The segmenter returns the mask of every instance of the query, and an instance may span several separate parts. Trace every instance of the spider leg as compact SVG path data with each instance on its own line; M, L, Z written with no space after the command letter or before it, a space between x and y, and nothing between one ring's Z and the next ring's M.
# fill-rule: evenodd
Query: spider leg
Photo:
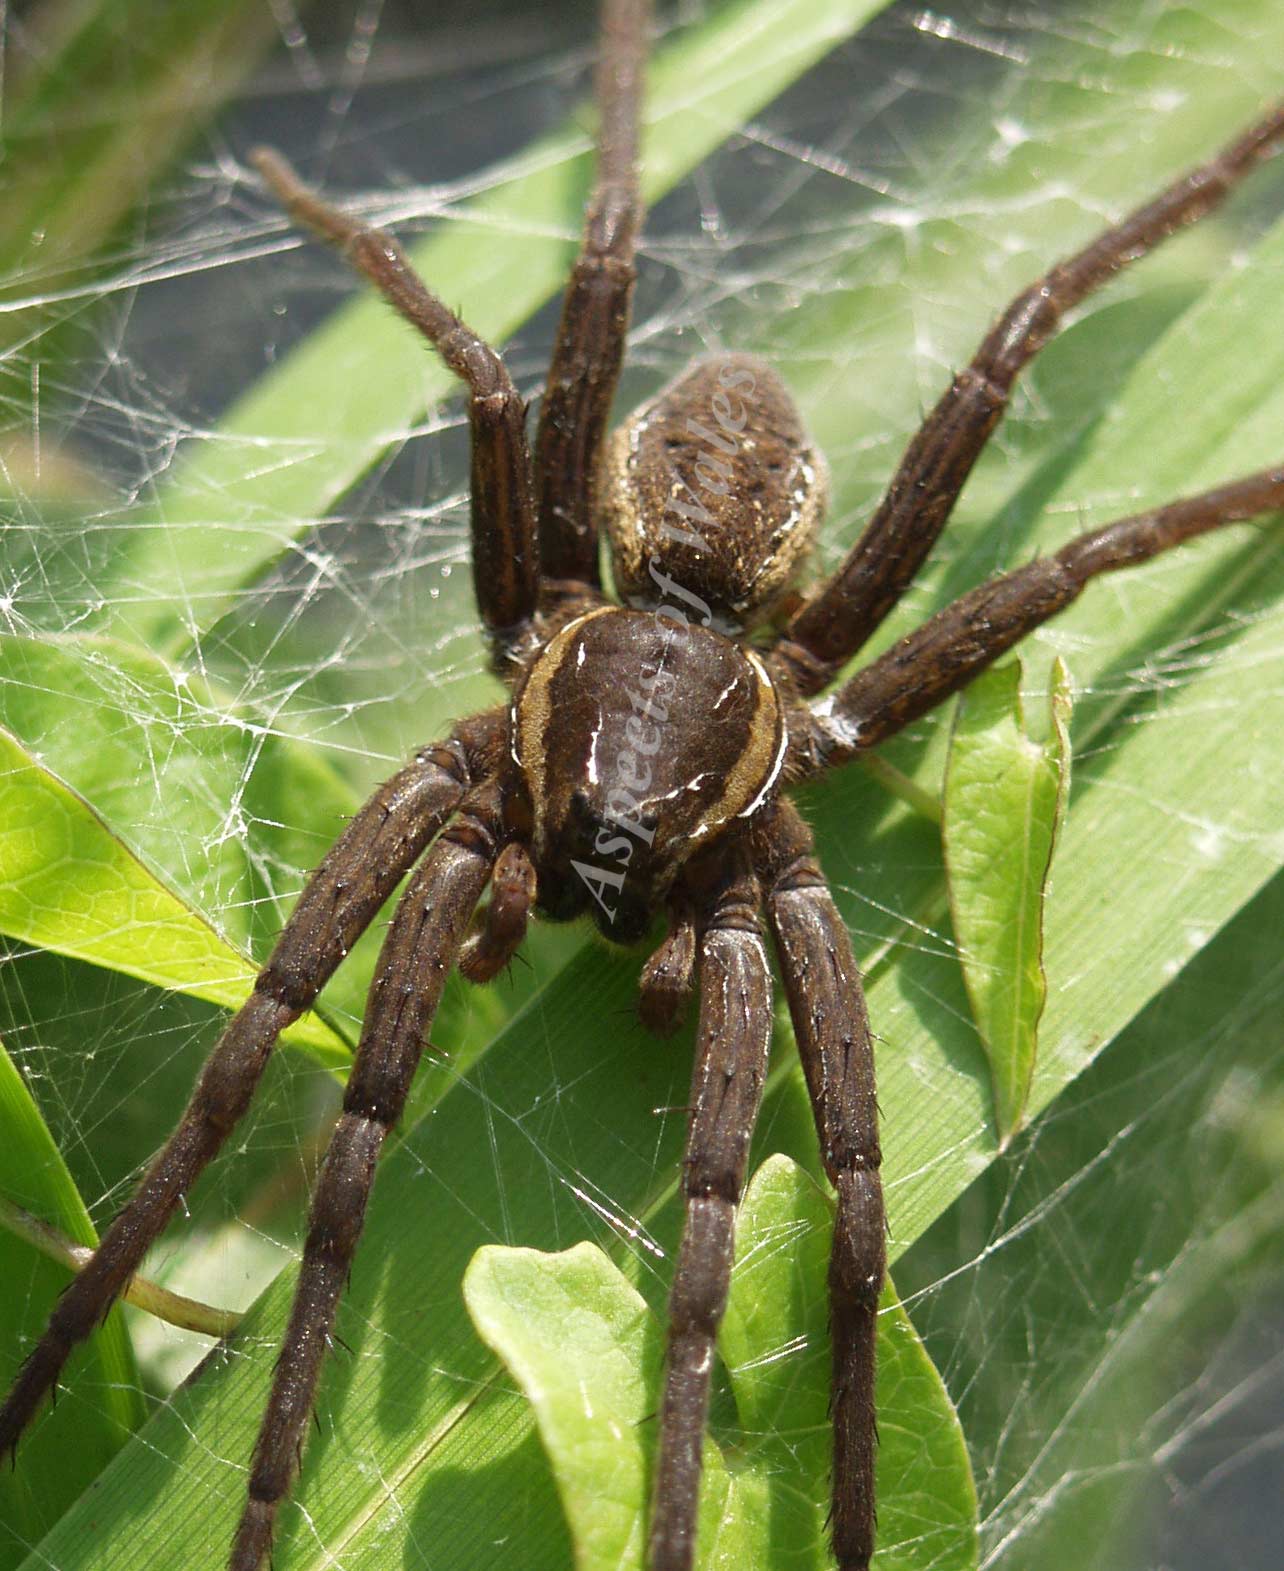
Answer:
M700 1013L683 1179L685 1221L669 1303L668 1345L648 1558L649 1571L689 1571L693 1561L703 1446L715 1339L726 1305L733 1254L735 1210L743 1187L750 1140L762 1097L772 1025L771 980L760 924L757 881L742 860L707 909L700 940Z
M394 239L387 232L368 227L322 201L300 179L288 162L274 150L259 148L249 158L293 220L339 250L432 345L446 366L468 386L471 439L471 504L473 582L478 608L495 644L497 662L502 665L535 611L540 567L534 516L531 463L525 428L525 406L500 355L427 289Z
M1277 467L1078 536L1054 554L987 582L951 603L842 686L836 693L811 705L814 729L800 767L804 776L843 761L891 736L958 690L1024 636L1073 602L1094 576L1141 563L1201 533L1284 509L1284 469Z
M624 353L635 274L633 258L642 215L637 166L639 113L650 6L647 0L610 0L603 6L596 90L600 117L597 145L598 179L587 209L583 241L567 287L536 439L536 476L541 564L545 578L600 585L596 521L591 508L594 476Z
M1016 297L991 329L970 364L959 373L912 440L881 503L840 569L795 612L777 649L803 695L821 690L879 625L924 561L942 530L972 468L1004 412L1017 375L1059 329L1065 314L1127 265L1149 253L1168 236L1212 212L1252 169L1284 144L1284 107L1282 103L1209 162L1190 172L1054 268Z
M447 977L494 864L500 812L499 785L492 779L472 794L430 852L401 899L388 932L370 990L364 1028L339 1119L313 1193L308 1235L290 1318L251 1465L248 1496L229 1560L230 1571L257 1571L268 1552L277 1510L297 1471L321 1367L359 1238L381 1146L400 1116Z
M845 926L815 860L810 832L794 806L782 801L760 831L758 865L766 890L767 909L813 1109L825 1169L836 1191L838 1203L829 1274L833 1377L832 1415L834 1438L832 1540L840 1571L865 1571L874 1548L876 1427L874 1392L877 1309L885 1271L885 1225L872 1046L860 977Z
M180 1123L149 1167L132 1198L108 1228L91 1260L63 1292L39 1342L22 1366L0 1412L0 1456L15 1449L20 1434L54 1384L70 1352L102 1320L179 1204L246 1110L280 1032L306 1010L403 875L462 798L475 770L502 746L503 714L496 712L465 720L446 744L426 749L375 793L354 818L306 885L246 1003L230 1020L206 1062Z

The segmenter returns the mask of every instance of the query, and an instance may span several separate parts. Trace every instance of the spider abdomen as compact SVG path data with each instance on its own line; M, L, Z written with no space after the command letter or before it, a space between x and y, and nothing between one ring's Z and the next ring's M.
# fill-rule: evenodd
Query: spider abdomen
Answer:
M633 414L614 434L604 454L597 495L610 541L615 579L621 596L633 605L657 605L680 584L687 601L715 623L738 629L758 620L795 578L811 546L826 502L829 472L782 380L764 361L745 355L727 355L700 361Z
M599 607L565 626L533 664L514 704L513 743L533 809L533 848L540 908L557 919L591 911L605 935L623 943L640 937L680 866L736 820L748 816L767 798L779 777L785 752L785 726L780 698L759 656L712 629L693 623L680 598L649 611Z

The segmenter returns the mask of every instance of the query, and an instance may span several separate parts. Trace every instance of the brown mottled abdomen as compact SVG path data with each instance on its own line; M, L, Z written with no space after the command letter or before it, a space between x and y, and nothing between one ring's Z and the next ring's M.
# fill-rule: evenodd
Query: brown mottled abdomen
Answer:
M615 577L621 596L633 604L657 604L679 584L688 592L687 605L731 627L745 626L762 616L792 582L810 549L826 501L828 478L824 459L811 441L787 389L772 369L759 359L734 354L700 362L642 407L614 434L605 453L597 493L609 536Z

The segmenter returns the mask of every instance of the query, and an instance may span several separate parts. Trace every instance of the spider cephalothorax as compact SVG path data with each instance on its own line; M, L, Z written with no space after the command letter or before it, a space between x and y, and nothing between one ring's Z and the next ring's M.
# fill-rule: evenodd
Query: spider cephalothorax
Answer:
M476 601L511 703L461 721L444 742L424 749L368 801L307 884L248 1000L221 1035L179 1126L58 1306L0 1411L0 1453L13 1447L75 1345L94 1328L246 1108L280 1031L304 1011L416 861L385 938L340 1119L317 1182L294 1306L253 1460L231 1571L258 1571L302 1451L321 1363L357 1244L380 1148L402 1111L449 969L484 982L512 958L535 906L558 918L588 911L608 937L638 939L662 912L668 932L642 971L641 1010L647 1025L667 1030L696 990L699 1012L682 1188L685 1221L672 1292L648 1556L650 1571L690 1571L714 1342L728 1291L735 1213L766 1070L772 1015L766 933L774 944L837 1210L829 1279L833 1366L833 1549L842 1571L866 1569L874 1545L874 1331L885 1258L872 1043L851 943L785 787L854 757L925 713L1074 598L1095 575L1136 564L1201 533L1284 507L1284 467L1269 470L1104 527L965 595L823 697L817 697L884 618L931 549L1025 366L1087 294L1176 229L1200 218L1284 139L1284 106L1047 274L1012 302L916 434L871 521L837 573L806 596L787 596L825 507L826 471L779 379L757 359L714 355L669 386L607 440L608 415L625 345L638 226L637 115L649 9L643 0L605 0L598 179L560 325L532 457L522 401L500 357L421 284L393 241L319 202L275 154L254 161L294 217L343 250L466 385L472 438L472 542ZM620 606L602 590L598 526L610 537Z
M718 632L692 622L681 608L666 603L653 611L601 606L574 619L553 638L532 665L516 697L512 725L515 753L532 805L532 841L541 910L557 918L590 910L606 936L625 943L641 937L684 862L761 806L780 778L787 742L782 702L761 657Z

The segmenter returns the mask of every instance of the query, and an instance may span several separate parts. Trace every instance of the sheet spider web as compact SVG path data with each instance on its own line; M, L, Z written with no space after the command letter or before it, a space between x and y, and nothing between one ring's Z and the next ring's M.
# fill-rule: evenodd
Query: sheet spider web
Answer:
M0 848L14 859L44 845L40 901L6 862L0 1034L94 1222L107 1220L175 1116L231 1000L346 812L413 746L495 695L471 610L460 402L417 345L261 197L243 163L254 141L275 141L327 190L420 245L431 282L506 349L519 385L537 391L585 181L588 6L529 16L500 4L439 12L368 4L270 13L281 39L225 105L206 77L196 133L107 239L102 263L13 247L4 292L0 721L13 739ZM1278 1493L1282 1408L1278 1324L1262 1309L1281 1270L1281 742L1284 731L1284 577L1276 530L1240 530L1102 586L1021 650L1032 713L1059 652L1076 685L1074 790L1050 894L1045 956L1050 986L1028 1132L996 1158L987 1077L958 970L936 825L859 768L810 791L805 803L868 978L876 1026L895 1279L959 1406L976 1473L985 1566L1192 1566L1216 1550L1244 1568L1269 1563L1248 1502ZM716 345L763 353L787 375L835 471L823 566L852 540L919 416L1016 286L1219 142L1283 90L1284 23L1271 3L901 7L745 1L665 13L653 102L652 197L622 410ZM638 961L544 926L505 983L448 991L412 1115L382 1177L278 1565L565 1566L568 1532L527 1411L466 1319L459 1278L478 1245L602 1245L657 1310L668 1282L690 1040L652 1042L630 1015ZM257 1307L237 1339L166 1409L159 1404L208 1346L130 1314L134 1352L111 1330L0 1487L0 1567L160 1566L176 1541L218 1567L288 1295L309 1177L358 1017L378 933L351 956L315 1021L284 1046L254 1113L155 1253L152 1273L212 1303ZM966 586L1112 516L1279 460L1284 180L1275 165L1229 207L1092 302L1032 369L934 557L879 646ZM750 1469L768 1455L766 1496L813 1502L812 1538L767 1563L820 1566L826 1484L745 1433L724 1383L713 1435ZM1 1238L3 1355L36 1331L62 1278L22 1241ZM783 1028L757 1149L817 1167L809 1120ZM177 900L169 942L93 916L109 851L124 908L159 889ZM940 713L889 748L889 762L929 794L939 790L950 717ZM1 1188L32 1209L60 1192L51 1157L0 1168ZM888 1566L965 1564L932 1550L930 1509ZM813 1379L825 1352L801 1337L776 1353ZM5 1132L14 1153L38 1149L29 1105ZM83 107L65 97L43 134L70 134Z

